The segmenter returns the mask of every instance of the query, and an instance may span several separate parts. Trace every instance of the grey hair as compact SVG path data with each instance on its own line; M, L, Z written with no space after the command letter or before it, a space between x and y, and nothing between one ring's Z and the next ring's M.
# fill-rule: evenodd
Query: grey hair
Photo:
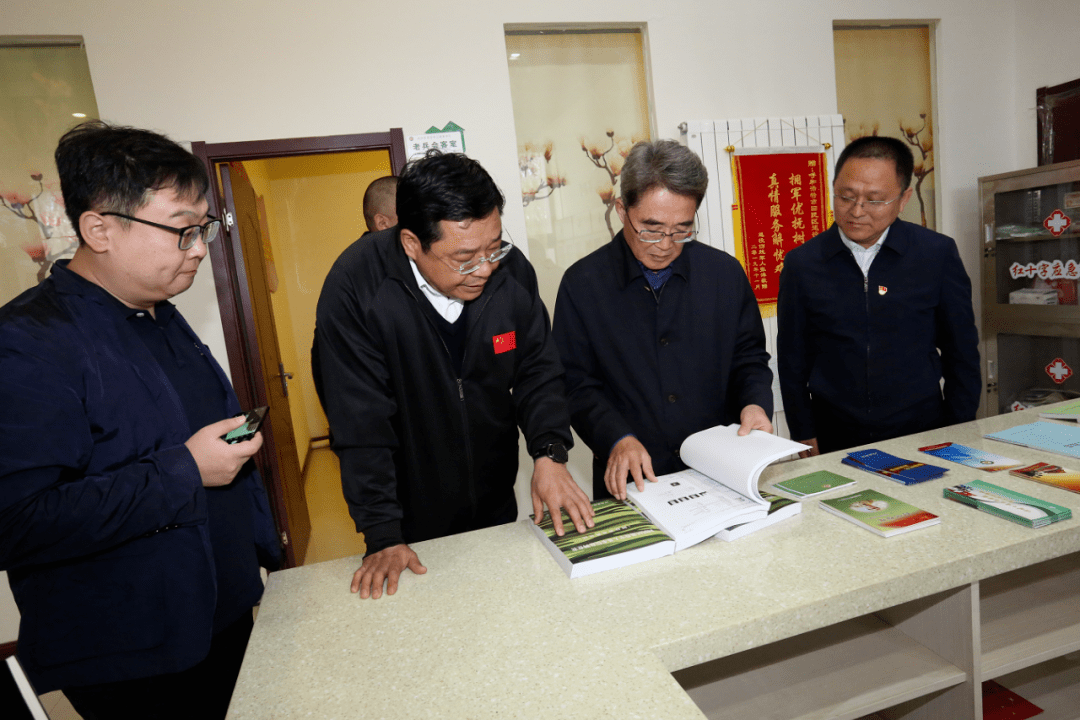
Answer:
M708 182L708 173L702 161L688 148L673 140L643 141L635 144L628 155L620 175L621 195L625 207L631 208L649 191L658 186L674 194L693 197L699 208L704 197Z

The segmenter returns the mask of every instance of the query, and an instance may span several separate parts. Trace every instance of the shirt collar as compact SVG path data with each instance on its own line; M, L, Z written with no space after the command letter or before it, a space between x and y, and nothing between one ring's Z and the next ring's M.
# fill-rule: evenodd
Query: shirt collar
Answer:
M464 308L464 300L448 297L440 292L426 280L420 272L414 260L410 257L408 261L415 279L423 295L430 303L440 316L452 323L459 318Z
M623 281L623 288L638 278L645 278L643 267L630 250L622 230L621 229L611 241L617 245L617 255L621 257L624 270ZM679 256L665 268L665 271L670 270L672 274L681 276L685 281L690 282L690 263L687 255L694 252L693 248L699 242L695 240L685 244Z
M872 245L868 247L864 247L856 243L848 238L840 226L837 223L837 229L839 233L841 240L846 247L854 253L871 253L875 254L880 250L889 234L891 226L887 227L882 233L878 240Z
M137 316L141 313L146 313L145 309L129 307L96 283L71 270L67 267L69 259L56 261L50 274L58 284L58 289L82 297L95 300L104 307L111 308L121 317L126 318ZM175 312L175 307L168 299L156 303L154 310L158 323L163 325L170 321Z
M671 264L661 270L655 271L651 270L638 261L640 267L646 280L654 291L659 291L671 276L674 271Z

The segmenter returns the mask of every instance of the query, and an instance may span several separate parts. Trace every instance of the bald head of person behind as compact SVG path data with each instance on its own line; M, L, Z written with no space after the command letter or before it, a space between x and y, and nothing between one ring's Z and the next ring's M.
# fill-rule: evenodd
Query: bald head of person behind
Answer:
M396 193L398 177L392 176L386 176L377 179L370 183L365 193L363 201L363 212L369 233L393 227L398 224L396 208Z

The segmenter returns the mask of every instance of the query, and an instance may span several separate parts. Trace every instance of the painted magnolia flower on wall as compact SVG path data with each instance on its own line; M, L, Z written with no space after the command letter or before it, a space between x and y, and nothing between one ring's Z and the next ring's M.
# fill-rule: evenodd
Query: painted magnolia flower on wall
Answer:
M54 192L45 186L43 172L31 172L30 177L38 186L36 195L14 190L0 190L0 205L19 218L35 224L41 235L41 240L23 245L23 249L31 260L38 265L37 280L42 281L47 275L53 263L57 260L71 255L77 247L77 239L64 211L62 199Z

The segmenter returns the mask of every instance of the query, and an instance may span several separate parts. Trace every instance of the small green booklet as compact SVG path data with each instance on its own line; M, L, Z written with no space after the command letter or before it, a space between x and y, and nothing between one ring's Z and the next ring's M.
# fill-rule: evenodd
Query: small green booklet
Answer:
M828 471L822 470L776 483L772 486L798 498L809 497L825 493L831 492L837 489L854 485L855 481Z
M1049 419L1074 420L1080 420L1080 402L1074 402L1069 404L1043 411L1039 413L1040 418Z
M822 509L841 517L883 537L888 537L940 523L940 517L887 495L871 489L867 490L833 499L819 501L819 505Z
M1062 520L1071 518L1071 510L1067 507L1039 499L980 480L975 480L961 485L945 488L943 494L945 498L959 502L1004 519L1032 528L1038 528Z

